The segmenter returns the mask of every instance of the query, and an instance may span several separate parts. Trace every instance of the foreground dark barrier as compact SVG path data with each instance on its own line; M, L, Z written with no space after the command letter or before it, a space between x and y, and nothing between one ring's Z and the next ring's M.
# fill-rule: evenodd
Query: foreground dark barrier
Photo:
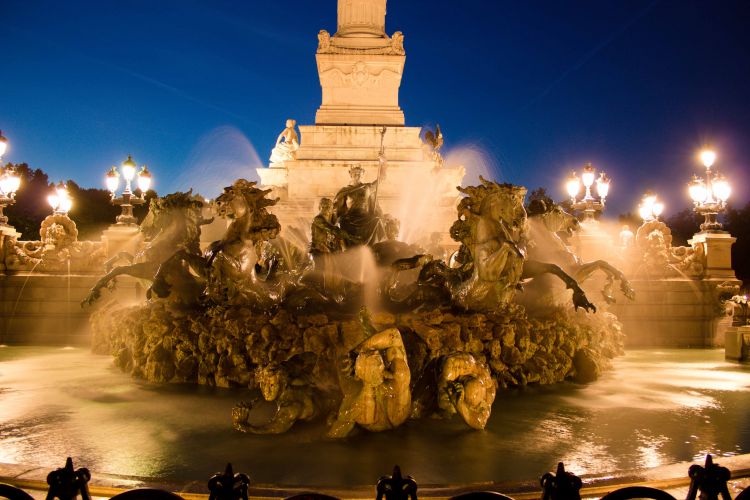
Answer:
M713 463L712 457L708 454L704 465L692 465L687 472L691 483L685 500L732 500L727 486L732 474L728 469ZM75 469L69 456L64 467L51 472L47 475L48 491L45 499L74 500L91 500L88 485L91 475L87 468ZM208 480L207 491L209 500L248 500L250 477L242 473L234 473L232 465L228 464L224 472L215 474ZM562 461L554 473L543 474L540 482L542 489L541 500L581 500L580 491L583 485L582 480L574 474L566 472ZM418 483L410 476L403 477L399 466L395 466L392 475L380 477L376 485L376 500L417 500ZM677 500L669 492L660 489L644 486L629 486L614 490L603 496L600 500L625 500L636 499ZM185 500L177 494L159 489L142 488L125 491L110 498L116 500ZM452 497L448 500L515 500L496 491L472 491ZM0 498L12 500L34 500L29 493L12 485L0 483ZM335 497L319 493L311 492L288 497L283 500L340 500ZM735 500L750 500L750 486L739 494Z

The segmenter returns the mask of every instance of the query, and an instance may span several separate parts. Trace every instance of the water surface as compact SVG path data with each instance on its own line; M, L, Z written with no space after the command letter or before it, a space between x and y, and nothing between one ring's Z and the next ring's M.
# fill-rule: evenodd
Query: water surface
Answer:
M567 383L499 393L486 431L472 431L457 419L449 421L429 419L409 422L395 431L376 434L362 433L342 441L325 440L323 423L300 424L283 436L252 436L233 431L230 424L230 408L247 394L243 391L179 385L160 385L134 381L114 368L110 357L89 354L85 349L25 347L1 347L0 352L0 462L31 464L47 468L60 467L66 456L95 472L178 480L205 479L231 461L237 470L249 473L254 483L331 486L369 485L397 464L423 484L450 484L527 479L534 480L562 460L571 472L587 474L660 466L678 461L701 460L708 451L720 456L750 453L750 367L724 362L722 350L636 350L615 361L614 368L596 382L585 387Z

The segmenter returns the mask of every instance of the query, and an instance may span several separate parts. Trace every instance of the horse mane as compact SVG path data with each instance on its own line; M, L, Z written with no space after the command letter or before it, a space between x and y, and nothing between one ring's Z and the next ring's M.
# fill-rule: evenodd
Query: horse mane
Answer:
M478 214L484 200L490 196L496 196L501 195L511 197L515 201L522 202L526 194L527 190L525 187L516 185L509 183L499 183L487 180L480 175L481 185L463 187L457 186L458 191L467 195L467 198L462 199L459 206L461 209L461 204L473 212Z

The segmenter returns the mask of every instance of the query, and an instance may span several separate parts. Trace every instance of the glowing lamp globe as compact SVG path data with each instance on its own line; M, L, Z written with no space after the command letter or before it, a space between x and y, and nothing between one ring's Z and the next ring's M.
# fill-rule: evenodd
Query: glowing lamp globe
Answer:
M71 209L73 203L71 198L66 196L66 197L60 199L60 205L59 210L64 213L68 213Z
M663 212L664 208L664 204L661 202L655 202L652 207L652 212L655 218L658 218Z
M13 194L20 188L21 180L20 176L12 169L7 175L8 180L9 184L9 189L8 193Z
M66 185L61 182L55 187L55 191L47 197L47 201L56 213L67 214L72 207L72 200L69 195Z
M597 192L603 202L607 196L609 191L610 181L604 172L602 172L596 182L597 186Z
M705 150L700 153L700 157L702 162L706 168L710 168L715 161L716 157L716 152L709 150Z
M7 196L13 196L20 186L20 177L14 170L10 169L6 169L4 173L0 177L0 194Z
M2 157L5 153L7 149L7 139L2 135L2 131L0 131L0 157Z
M593 185L595 176L593 166L589 163L584 167L582 175L582 181L585 187L589 188Z
M115 166L112 166L111 169L107 173L105 178L106 182L107 189L111 192L113 196L117 189L119 185L119 179L120 175Z
M650 207L645 206L641 205L638 210L639 210L639 215L642 220L647 221L651 219L651 212Z
M719 200L724 203L728 200L731 194L731 187L729 183L726 178L722 175L717 175L712 184L712 188L714 196Z
M134 178L136 170L136 165L131 156L132 155L128 155L128 158L122 163L121 167L123 175L127 182L130 182Z
M137 182L138 184L138 188L144 195L147 190L148 191L151 185L152 181L152 174L148 170L146 166L144 165L141 170L138 174L138 178Z
M7 175L5 174L0 177L0 194L5 195L9 195L10 193L10 183Z
M703 203L707 198L708 192L702 180L694 175L691 181L688 186L689 190L689 194L692 200L696 203Z
M54 193L47 196L47 200L49 205L54 209L52 210L57 210L58 206L60 205L60 201L59 198L56 193Z
M580 181L576 175L572 171L571 175L566 182L566 189L568 194L571 198L575 199L581 189L581 185Z

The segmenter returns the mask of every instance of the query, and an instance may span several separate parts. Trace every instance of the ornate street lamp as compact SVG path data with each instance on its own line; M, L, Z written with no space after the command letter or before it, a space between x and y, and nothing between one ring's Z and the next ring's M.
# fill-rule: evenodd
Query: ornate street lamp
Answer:
M605 207L605 203L609 190L610 179L601 171L599 178L595 180L595 170L590 162L584 166L580 180L573 170L570 176L566 182L566 188L568 193L571 198L571 208L578 211L583 211L584 217L584 221L591 221L595 220L595 214L602 211ZM582 186L585 187L585 193L582 199L578 199ZM598 198L592 195L592 187L596 182L596 190Z
M663 212L664 208L664 204L660 201L654 193L647 191L644 195L638 209L641 219L645 222L650 222L658 219Z
M72 207L72 199L71 199L66 185L61 181L55 187L52 194L48 195L47 200L49 204L53 209L53 215L61 215L66 216Z
M706 169L705 180L695 175L688 185L690 196L694 203L694 212L704 216L704 222L699 226L702 232L722 232L722 224L717 220L718 214L725 210L727 201L731 194L731 187L727 179L721 173L710 170L716 158L716 153L710 150L705 150L700 153L701 160Z
M151 186L152 176L144 164L136 175L136 164L130 155L122 164L121 167L122 176L125 180L125 188L120 197L116 197L116 193L119 183L120 174L114 165L106 175L106 184L108 189L111 193L111 202L115 205L120 205L122 209L121 213L116 219L118 225L133 225L137 223L137 219L133 216L133 207L145 203L145 194ZM131 182L136 176L138 189L141 193L139 197L131 191Z
M20 177L12 166L2 167L2 158L7 148L7 140L2 134L0 130L0 226L8 226L8 218L4 214L4 208L15 203L15 194L20 186Z

